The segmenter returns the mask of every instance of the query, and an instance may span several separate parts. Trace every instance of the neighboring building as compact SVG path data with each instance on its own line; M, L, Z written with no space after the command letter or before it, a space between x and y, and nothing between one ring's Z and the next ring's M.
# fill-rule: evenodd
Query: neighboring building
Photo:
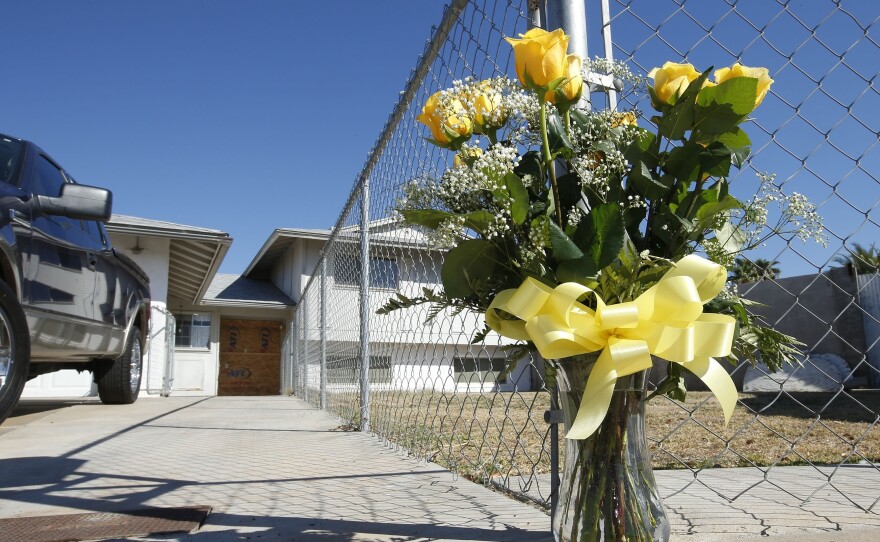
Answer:
M317 266L331 230L275 229L241 276L216 273L232 241L227 232L115 214L106 227L114 247L134 259L150 276L153 307L142 387L143 395L268 395L289 392L289 383L282 382L282 351L292 352L295 333L288 332L296 310L317 310L307 307L301 296ZM375 386L407 389L426 388L462 391L495 388L494 377L502 370L501 339L492 335L494 347L469 345L471 335L481 324L474 315L461 314L439 318L431 325L424 325L423 316L404 310L371 319L371 354L372 380ZM344 242L347 231L341 231L327 260L327 285L333 313L327 337L328 378L330 386L349 386L357 382L359 312L360 248L354 234L351 243ZM397 291L416 296L423 287L437 287L442 255L427 248L417 232L386 220L372 224L370 309L372 313ZM62 372L44 375L27 383L23 397L96 396L90 373ZM503 390L530 389L534 378L525 361L498 387ZM311 325L305 337L318 341L318 325ZM317 388L318 368L314 363L308 380Z

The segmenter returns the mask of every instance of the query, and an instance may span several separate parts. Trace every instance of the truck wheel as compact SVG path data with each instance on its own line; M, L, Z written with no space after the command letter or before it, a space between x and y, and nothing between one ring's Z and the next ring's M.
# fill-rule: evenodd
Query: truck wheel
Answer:
M95 374L95 382L97 383L99 396L102 402L106 404L131 404L137 399L140 388L142 369L142 343L141 332L137 327L133 327L130 332L125 351L120 357L114 360L107 360L99 362Z
M6 419L15 407L19 399L27 379L28 373L30 353L29 335L25 315L14 293L4 282L0 281L0 422Z

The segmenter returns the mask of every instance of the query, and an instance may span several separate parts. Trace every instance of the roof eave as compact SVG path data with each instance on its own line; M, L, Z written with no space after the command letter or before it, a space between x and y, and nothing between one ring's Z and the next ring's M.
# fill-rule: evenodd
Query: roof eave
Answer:
M231 245L232 240L228 236L226 240L218 242L211 264L199 289L193 301L194 306L201 303L208 288L212 282L219 269L220 265Z

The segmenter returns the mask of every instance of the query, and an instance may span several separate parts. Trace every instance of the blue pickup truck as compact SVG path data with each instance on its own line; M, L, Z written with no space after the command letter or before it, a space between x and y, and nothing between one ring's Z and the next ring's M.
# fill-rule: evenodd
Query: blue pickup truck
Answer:
M148 276L132 261L113 249L103 224L111 215L112 195L108 190L79 184L44 151L31 142L0 134L0 421L4 420L16 405L27 380L45 373L66 369L92 371L102 402L113 404L134 403L139 393L146 336L149 328L150 297Z

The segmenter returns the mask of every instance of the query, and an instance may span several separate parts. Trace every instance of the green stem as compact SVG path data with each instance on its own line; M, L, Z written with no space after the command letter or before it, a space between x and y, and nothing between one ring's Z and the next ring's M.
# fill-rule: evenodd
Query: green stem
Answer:
M547 121L546 102L541 101L540 112L540 129L542 138L543 156L546 168L548 169L552 193L554 201L554 206L557 224L561 227L563 227L562 211L560 206L558 185L555 170L554 161L550 149L549 139L547 127Z
M685 214L680 216L685 219L690 220L698 198L706 179L703 179L703 173L702 169L699 169L696 184L692 196ZM677 259L680 249L687 243L688 237L687 233L682 230L684 229L679 229L681 235L676 237L678 240L674 247L675 249L673 253L669 254L669 257Z

